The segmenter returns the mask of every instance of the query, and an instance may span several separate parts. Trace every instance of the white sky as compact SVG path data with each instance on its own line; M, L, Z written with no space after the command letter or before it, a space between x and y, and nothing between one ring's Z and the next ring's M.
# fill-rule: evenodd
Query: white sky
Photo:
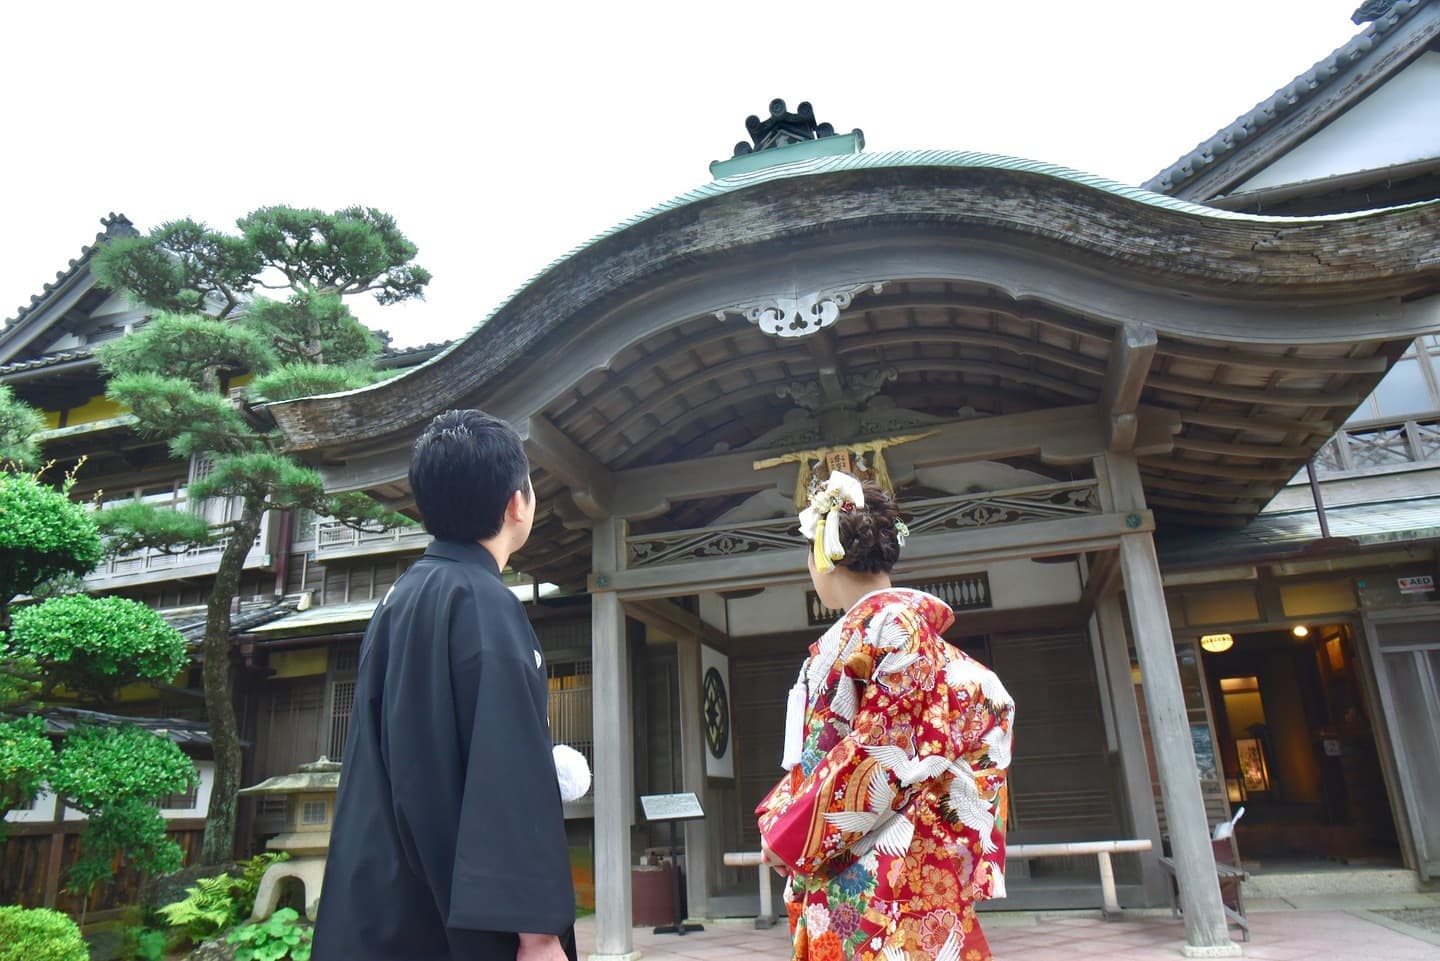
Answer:
M368 323L390 329L399 345L456 337L479 321L529 277L577 244L649 206L710 180L708 162L729 156L749 114L764 115L771 98L810 102L838 131L863 128L870 152L927 147L977 150L1049 161L1129 183L1143 182L1358 32L1348 17L1361 0L1070 0L910 2L547 3L195 2L8 3L0 14L0 127L4 132L0 248L0 318L9 318L92 239L107 211L125 212L142 230L187 215L222 228L259 205L374 206L393 214L435 277L424 303L387 308L353 305Z

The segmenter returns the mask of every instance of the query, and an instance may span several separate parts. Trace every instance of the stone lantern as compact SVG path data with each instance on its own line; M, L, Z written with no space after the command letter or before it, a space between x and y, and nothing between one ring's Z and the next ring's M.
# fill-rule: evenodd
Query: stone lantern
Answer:
M307 917L313 922L316 918L334 815L335 800L342 765L323 756L316 761L300 765L297 773L276 776L237 792L242 795L282 795L286 798L285 831L266 842L266 849L290 853L290 860L270 865L262 877L257 893L251 920L262 920L275 911L279 896L279 884L286 878L295 878L302 884Z

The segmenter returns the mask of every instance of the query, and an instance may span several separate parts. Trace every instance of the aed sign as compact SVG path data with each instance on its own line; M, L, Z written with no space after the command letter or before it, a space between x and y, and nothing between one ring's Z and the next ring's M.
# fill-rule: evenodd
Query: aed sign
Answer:
M1400 593L1423 593L1433 591L1435 587L1433 575L1414 575L1416 576L1401 577L1397 578Z

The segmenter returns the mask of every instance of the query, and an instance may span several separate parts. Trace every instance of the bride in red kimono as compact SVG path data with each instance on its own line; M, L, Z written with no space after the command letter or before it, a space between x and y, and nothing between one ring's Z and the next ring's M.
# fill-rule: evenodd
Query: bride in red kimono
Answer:
M992 954L974 914L974 902L1004 896L1005 772L1010 762L1014 703L995 674L942 639L954 616L943 600L918 591L892 588L889 576L907 532L888 493L836 470L801 515L801 530L814 544L809 563L815 590L826 607L847 611L810 649L789 699L782 778L756 809L767 862L789 873L786 897L796 961L899 961L917 958L938 961L991 961Z

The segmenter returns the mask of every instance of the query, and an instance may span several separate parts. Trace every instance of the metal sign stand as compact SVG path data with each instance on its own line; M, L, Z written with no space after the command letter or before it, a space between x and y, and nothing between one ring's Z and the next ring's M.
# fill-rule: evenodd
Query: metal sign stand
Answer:
M673 925L654 927L653 934L674 934L683 935L704 930L703 925L684 923L685 907L682 903L678 855L679 847L678 826L682 821L699 820L705 816L695 793L641 796L640 800L647 822L669 822L675 919Z

